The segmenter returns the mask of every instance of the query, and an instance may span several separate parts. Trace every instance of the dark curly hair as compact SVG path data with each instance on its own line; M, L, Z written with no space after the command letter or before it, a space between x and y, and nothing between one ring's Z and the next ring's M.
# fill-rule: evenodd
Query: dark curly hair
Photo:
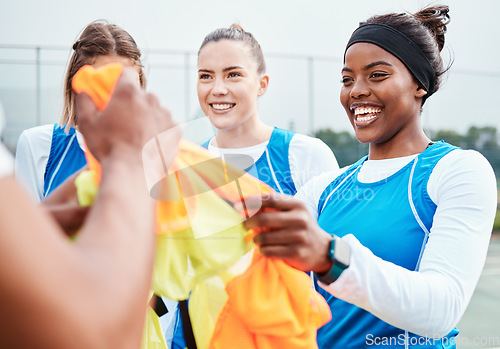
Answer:
M448 6L441 5L428 7L414 14L404 13L393 13L374 16L365 21L360 23L360 25L371 24L382 24L392 27L402 33L414 42L422 51L434 70L436 83L433 91L428 91L432 93L437 91L441 84L443 75L451 66L445 67L440 53L444 47L445 41L445 34L447 29L447 25L450 21L449 10ZM423 100L425 103L425 96Z

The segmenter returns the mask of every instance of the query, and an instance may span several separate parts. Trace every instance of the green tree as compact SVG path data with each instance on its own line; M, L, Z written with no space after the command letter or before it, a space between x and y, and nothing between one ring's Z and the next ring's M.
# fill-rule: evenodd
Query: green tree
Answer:
M427 131L432 140L443 140L449 143L465 149L473 149L481 153L488 159L494 170L498 179L500 176L500 153L499 136L496 128L491 126L483 127L472 126L465 134L460 134L455 131L451 130ZM336 132L328 128L318 130L315 134L316 137L322 140L331 148L335 155L340 166L343 167L353 163L368 153L368 145L360 143L355 137L346 131Z
M353 135L346 131L336 132L328 128L319 130L315 133L315 137L319 138L331 148L336 157L340 167L343 167L352 164L368 153L368 145L360 143Z
M431 138L435 140L443 140L449 143L460 147L464 149L473 149L479 152L488 159L494 170L497 178L500 176L500 149L498 133L496 128L488 126L486 127L481 127L471 126L463 136L454 131L446 130L442 130L435 132L428 132L432 136Z
M431 139L436 140L443 140L449 143L459 147L466 148L466 141L464 136L459 134L455 131L451 130L440 130L436 132L427 132L431 135Z

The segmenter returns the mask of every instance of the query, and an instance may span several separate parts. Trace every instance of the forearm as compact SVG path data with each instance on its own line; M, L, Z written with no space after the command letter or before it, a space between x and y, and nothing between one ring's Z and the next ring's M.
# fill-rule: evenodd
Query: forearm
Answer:
M383 260L373 255L370 250L363 246L351 235L344 237L351 245L351 266L342 273L341 277L327 288L333 295L368 311L390 324L417 334L431 337L445 335L457 324L466 309L478 280L485 260L494 214L489 208L474 213L463 213L457 216L467 217L469 224L456 218L447 222L443 220L445 213L436 212L434 224L422 258L419 271L411 271ZM487 199L485 204L490 206Z
M99 193L82 229L76 240L66 244L70 251L56 259L64 264L63 271L56 274L59 295L54 298L55 322L69 316L70 321L65 321L63 327L79 340L67 347L78 348L138 348L140 344L148 300L154 254L153 203L145 189L144 178L140 157L134 153L132 156L114 156L102 162L103 175ZM59 327L59 333L63 332L60 323L55 327Z
M102 194L98 197L94 211L82 233L81 239L74 242L68 241L58 229L53 220L34 205L11 177L0 179L0 190L6 199L0 199L0 257L2 261L0 268L0 306L2 313L0 317L0 333L0 346L15 347L114 348L139 347L145 316L152 264L154 240L152 228L152 219L147 220L146 215L152 216L152 205L140 180L144 177L141 166L112 161L102 165L107 174L103 176ZM137 210L126 199L133 197ZM30 336L23 335L26 328L30 328Z
M128 157L124 155L127 160L123 161L112 158L108 161L102 161L102 171L103 175L97 199L88 215L87 221L82 230L76 244L86 262L93 268L101 270L105 267L110 269L104 274L116 276L114 282L118 297L123 298L123 302L117 300L116 304L129 304L133 302L140 304L141 299L147 302L147 294L149 286L154 255L154 202L149 196L144 179L144 173L140 157L135 155ZM137 293L142 293L143 297L137 297Z
M75 348L136 348L140 346L148 299L154 254L153 205L145 185L141 150L146 142L157 134L175 125L168 111L160 107L156 98L138 88L134 69L125 69L105 110L100 113L86 94L77 95L75 104L80 128L85 129L87 145L101 162L103 174L100 191L77 239L73 241L67 239L52 218L31 201L11 176L0 178L0 309L0 347ZM180 136L179 132L170 134L170 154L175 154ZM26 328L31 334L26 336Z
M464 295L463 282L439 273L411 271L383 260L373 255L370 250L362 246L351 234L343 238L351 245L351 266L343 272L338 280L325 288L336 297L353 304L370 312L384 321L396 327L404 329L416 334L430 337L446 335L456 324L462 315L469 300Z
M345 237L351 243L353 250L351 256L353 264L328 289L336 296L368 310L388 323L421 335L433 336L445 334L455 326L463 314L470 300L484 264L496 210L496 184L493 172L484 158L475 152L465 151L454 151L439 162L429 178L428 189L431 198L437 205L430 234L423 253L418 272L405 269L375 257L353 237Z
M100 244L108 244L110 239L113 240L117 237L128 237L122 240L137 239L142 240L144 236L149 236L148 240L153 240L152 228L153 224L153 210L154 202L149 195L144 178L144 172L140 156L134 154L129 157L121 155L119 159L112 157L102 162L102 179L97 197L78 241L82 245L100 246ZM101 231L103 226L109 227L106 232ZM116 241L112 241L115 246Z

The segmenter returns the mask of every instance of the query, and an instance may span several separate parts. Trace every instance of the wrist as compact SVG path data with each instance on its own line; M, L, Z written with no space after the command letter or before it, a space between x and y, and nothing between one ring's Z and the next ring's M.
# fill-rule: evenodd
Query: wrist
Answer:
M98 160L101 165L103 169L103 173L107 172L103 168L113 168L113 170L126 171L126 170L136 172L139 168L142 172L142 155L140 151L138 151L131 147L124 146L122 147L114 147L105 155L101 157Z
M322 257L320 263L317 264L316 268L314 268L313 272L317 274L326 274L331 268L333 264L333 262L329 256L329 254L331 243L333 239L333 236L325 233L328 236L325 240L325 248L320 251L322 252L318 253Z
M114 181L118 178L129 181L133 180L137 184L145 182L142 160L140 155L115 152L104 158L101 161L102 181L107 181L110 179Z
M340 276L343 271L349 267L350 261L350 246L346 243L336 236L332 236L332 238L330 241L327 258L330 262L330 269L324 273L315 273L319 281L320 281L326 284L329 284L335 281Z

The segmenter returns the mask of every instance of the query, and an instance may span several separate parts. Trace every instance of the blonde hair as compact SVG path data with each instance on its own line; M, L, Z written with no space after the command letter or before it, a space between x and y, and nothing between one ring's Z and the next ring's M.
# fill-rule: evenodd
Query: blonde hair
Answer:
M216 42L222 40L226 40L241 41L247 44L250 49L251 54L257 63L257 70L259 74L264 74L266 71L266 66L262 50L260 45L255 38L250 32L246 32L242 27L237 24L233 24L228 28L220 28L213 31L206 36L203 41L198 52L198 54L205 45L212 41Z

